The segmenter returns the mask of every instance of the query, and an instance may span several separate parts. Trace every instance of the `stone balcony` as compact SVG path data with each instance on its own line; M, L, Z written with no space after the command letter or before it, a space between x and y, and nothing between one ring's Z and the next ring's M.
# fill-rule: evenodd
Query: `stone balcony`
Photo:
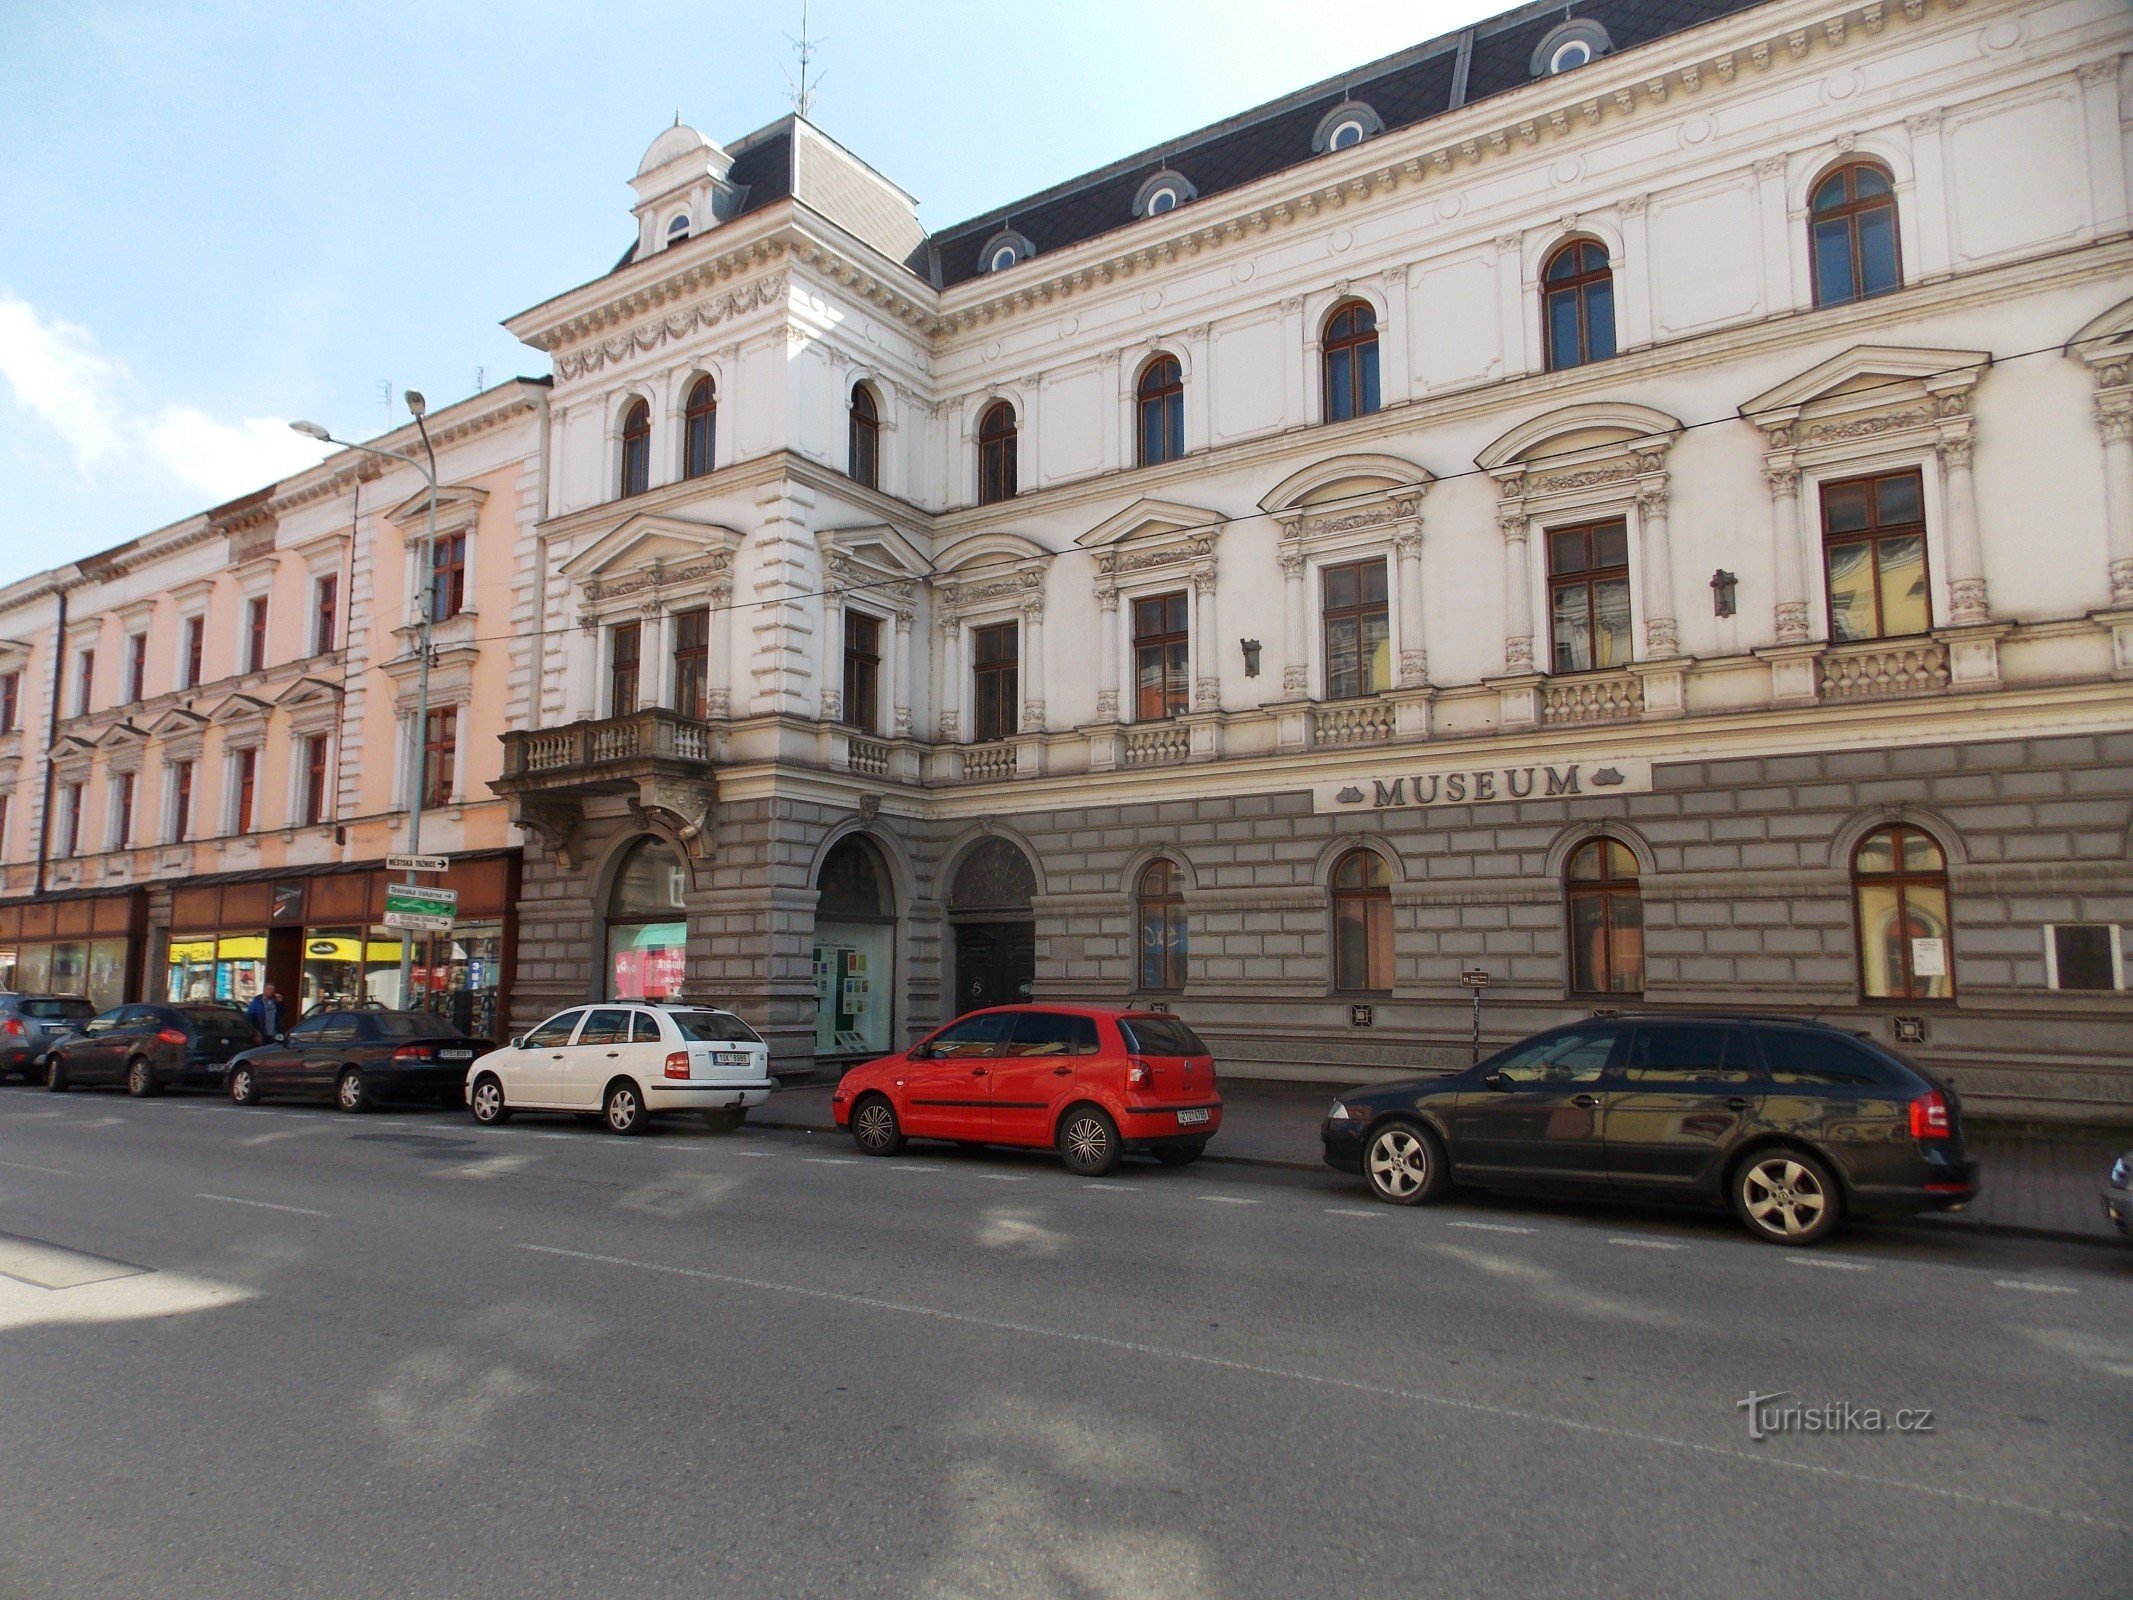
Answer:
M696 847L708 828L716 793L715 767L722 754L720 730L714 725L661 708L646 708L626 715L534 730L509 730L503 735L504 771L491 787L511 802L513 820L541 835L557 853L569 858L585 802L594 796L625 796L633 812L656 814L684 844Z

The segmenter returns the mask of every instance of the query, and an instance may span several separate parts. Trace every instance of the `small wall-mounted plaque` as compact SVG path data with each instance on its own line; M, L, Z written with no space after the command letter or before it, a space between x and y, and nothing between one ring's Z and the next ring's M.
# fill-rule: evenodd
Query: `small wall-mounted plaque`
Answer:
M1898 1044L1923 1044L1927 1042L1927 1021L1923 1015L1913 1016L1898 1016L1893 1019L1894 1037Z
M1355 1027L1369 1027L1374 1025L1374 1007L1369 1004L1352 1004L1350 1008L1350 1024Z

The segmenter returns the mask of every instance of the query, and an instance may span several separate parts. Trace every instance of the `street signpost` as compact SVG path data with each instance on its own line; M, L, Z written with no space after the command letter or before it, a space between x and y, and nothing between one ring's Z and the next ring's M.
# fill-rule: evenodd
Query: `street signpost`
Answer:
M443 873L449 869L449 857L423 855L391 854L385 859L388 871L408 873Z
M1478 1064L1481 1032L1481 1009L1482 991L1491 984L1491 975L1485 969L1471 968L1462 971L1460 982L1472 993L1472 1030L1470 1050L1470 1061Z
M450 932L455 923L457 891L415 885L389 884L386 893L384 923L387 927L419 931Z

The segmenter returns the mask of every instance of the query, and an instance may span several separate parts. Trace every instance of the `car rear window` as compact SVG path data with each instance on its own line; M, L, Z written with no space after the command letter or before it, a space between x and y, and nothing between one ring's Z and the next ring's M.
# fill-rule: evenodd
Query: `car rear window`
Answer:
M42 1019L86 1020L96 1014L94 1007L86 999L64 998L34 998L21 1001L19 1007L22 1014L28 1017Z
M1173 1018L1140 1016L1120 1019L1118 1024L1130 1052L1137 1054L1164 1057L1202 1056L1211 1054L1208 1048L1188 1026Z
M364 1013L379 1038L391 1039L458 1039L465 1036L444 1019L421 1014L387 1011Z
M671 1010L666 1013L677 1027L684 1039L693 1042L719 1043L736 1041L754 1043L762 1042L759 1035L737 1015L721 1010L700 1009L696 1010Z
M251 1040L254 1032L252 1025L243 1014L218 1007L187 1007L180 1013L189 1020L196 1034L203 1039L216 1041Z
M1848 1040L1812 1030L1774 1028L1757 1030L1773 1084L1783 1085L1885 1085L1891 1080L1888 1070L1870 1051Z

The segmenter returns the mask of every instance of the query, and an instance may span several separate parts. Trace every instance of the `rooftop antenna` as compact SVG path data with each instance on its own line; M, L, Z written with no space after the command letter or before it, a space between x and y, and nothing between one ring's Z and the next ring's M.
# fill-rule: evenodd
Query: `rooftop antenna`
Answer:
M390 378L379 378L376 383L376 395L385 415L385 425L388 431L392 428L394 415L393 406L393 387Z
M796 113L802 117L810 116L821 82L826 78L826 73L810 75L818 47L824 41L810 33L808 0L803 0L801 33L797 36L785 35L794 47L798 71L797 78L790 70L786 74L790 92L789 97Z

